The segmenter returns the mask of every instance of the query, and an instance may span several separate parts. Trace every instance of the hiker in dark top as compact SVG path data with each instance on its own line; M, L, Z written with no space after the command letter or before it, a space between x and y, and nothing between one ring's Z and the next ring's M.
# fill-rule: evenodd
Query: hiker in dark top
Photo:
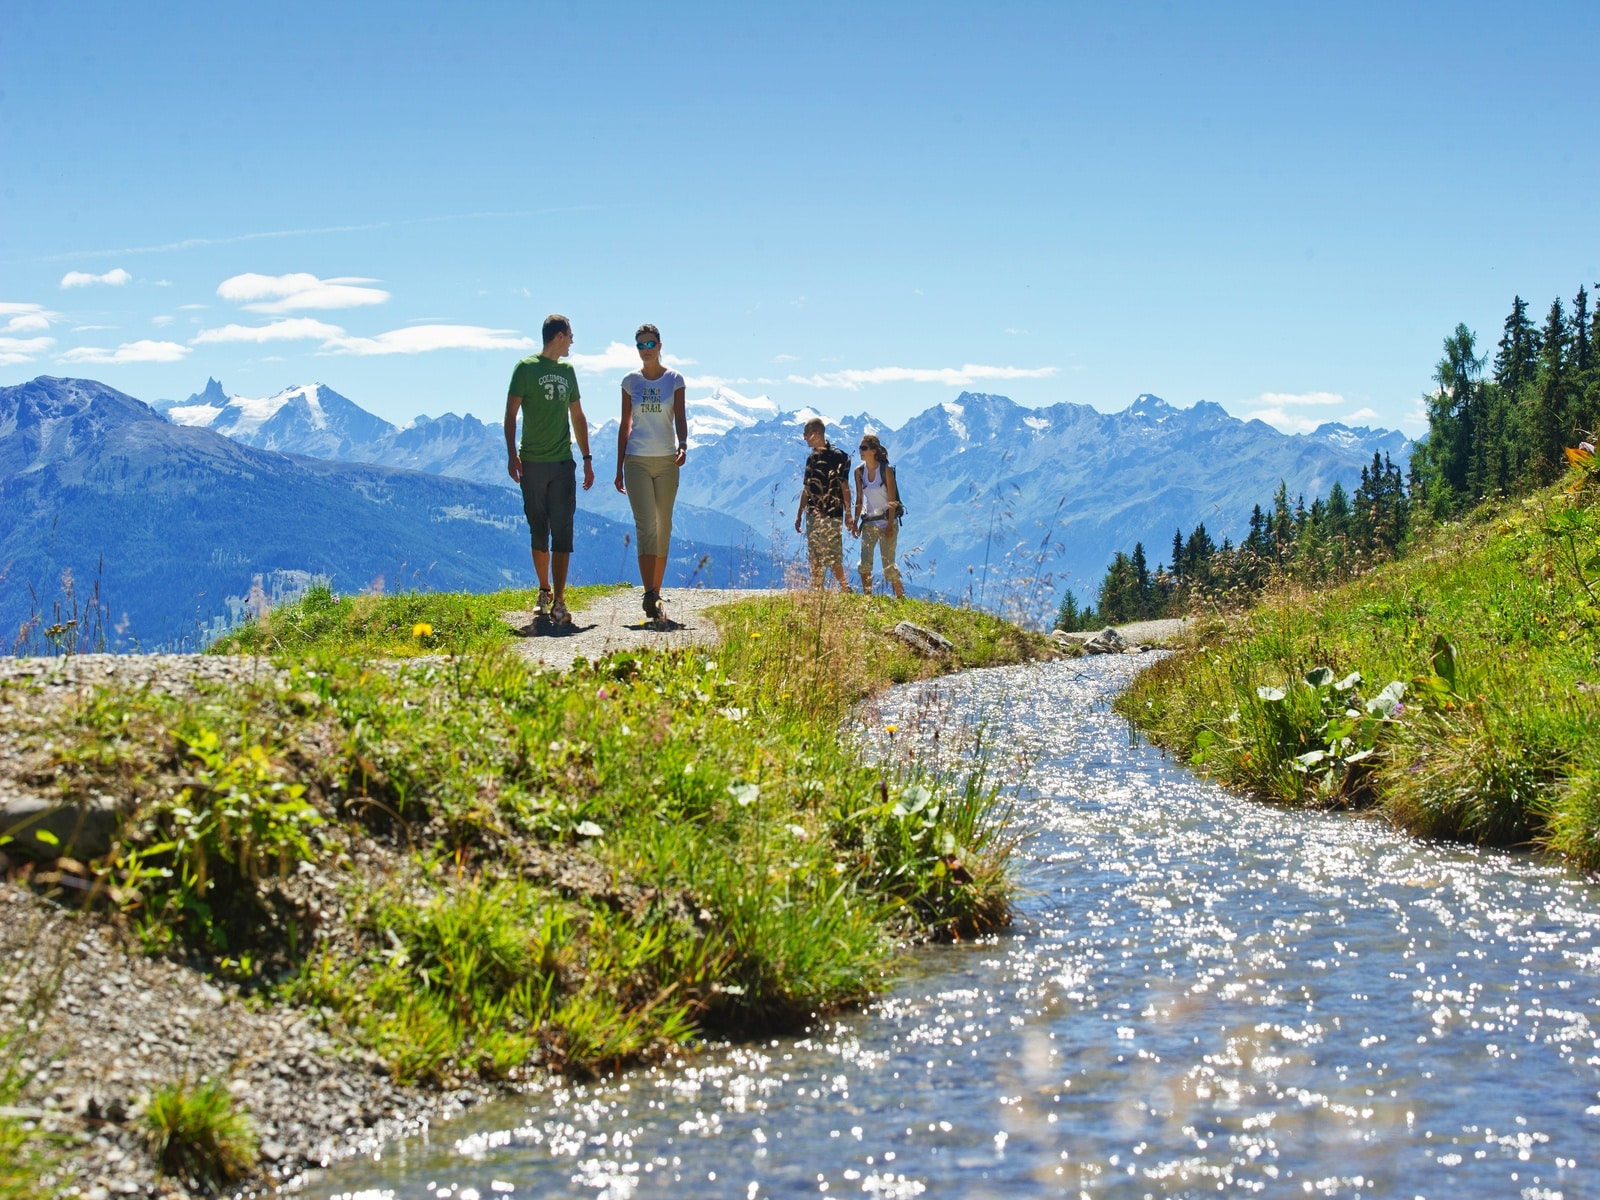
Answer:
M811 450L805 465L802 492L794 528L799 532L805 518L812 587L819 590L825 587L826 571L831 569L842 592L851 592L843 568L842 532L851 511L849 478L850 458L826 440L824 421L813 417L804 425L804 438ZM850 528L853 535L856 529L851 518Z

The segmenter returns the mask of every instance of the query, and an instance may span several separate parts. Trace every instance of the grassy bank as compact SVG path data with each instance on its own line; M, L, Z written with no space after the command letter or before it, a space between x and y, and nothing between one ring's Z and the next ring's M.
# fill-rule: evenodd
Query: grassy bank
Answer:
M1118 702L1119 709L1155 739L1225 782L1277 801L1328 806L1374 805L1399 825L1420 834L1498 845L1534 844L1565 856L1584 869L1600 868L1600 607L1596 603L1600 518L1592 490L1580 476L1577 493L1554 489L1433 530L1408 558L1325 592L1281 587L1244 615L1203 620L1190 647L1146 672Z
M615 656L559 674L534 671L512 652L500 612L529 605L532 595L336 599L317 592L219 648L272 651L276 670L174 696L149 688L102 687L44 716L22 747L38 781L75 795L127 796L134 810L111 854L94 862L53 864L92 882L98 906L155 952L177 953L272 1003L319 1006L403 1080L440 1084L548 1068L583 1073L654 1056L705 1033L787 1029L881 988L905 939L971 935L1007 921L1009 887L990 794L977 786L870 767L838 729L853 701L898 679L1048 654L1046 641L979 614L857 597L795 595L735 604L721 618L728 642L717 650ZM958 648L947 662L921 660L883 631L906 616L941 630Z

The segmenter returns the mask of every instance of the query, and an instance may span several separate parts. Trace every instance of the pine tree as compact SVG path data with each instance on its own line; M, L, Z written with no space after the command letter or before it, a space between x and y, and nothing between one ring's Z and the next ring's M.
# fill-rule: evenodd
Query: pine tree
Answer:
M1518 295L1514 299L1512 313L1507 317L1493 366L1496 381L1515 395L1525 384L1531 383L1536 373L1539 348L1539 334L1527 316L1527 304Z
M1429 437L1419 451L1421 462L1418 474L1434 515L1442 519L1474 500L1471 478L1474 446L1481 417L1479 377L1484 363L1476 354L1475 333L1460 323L1444 343L1445 354L1435 369L1436 392L1427 398Z
M1588 292L1581 285L1573 303L1573 315L1571 321L1572 351L1572 369L1579 373L1588 371L1594 365L1590 323L1591 318L1588 309ZM1595 314L1600 317L1600 310Z
M1132 579L1132 599L1137 619L1146 619L1151 616L1153 597L1152 580L1142 542L1136 542L1130 561L1130 567Z
M1112 625L1122 623L1132 619L1133 584L1131 560L1127 554L1117 551L1101 585L1099 596L1099 620Z
M1196 526L1184 546L1184 569L1192 584L1203 587L1209 584L1211 575L1211 561L1216 549L1202 522Z
M1528 417L1533 481L1539 484L1550 483L1565 467L1564 447L1575 442L1576 424L1570 373L1569 328L1560 297L1553 300L1541 338L1537 373L1532 386L1526 391L1524 404Z
M1275 557L1281 561L1287 559L1293 540L1293 530L1292 515L1289 507L1286 483L1282 479L1273 497L1273 512L1270 525Z
M1053 628L1070 632L1079 630L1087 627L1093 616L1093 608L1080 608L1075 592L1068 587L1059 608Z

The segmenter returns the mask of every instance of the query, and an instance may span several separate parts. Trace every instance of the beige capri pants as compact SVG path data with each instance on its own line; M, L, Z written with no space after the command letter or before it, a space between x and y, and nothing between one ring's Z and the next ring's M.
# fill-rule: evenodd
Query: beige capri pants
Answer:
M892 584L898 583L901 578L896 562L898 527L896 520L892 516L881 524L874 521L863 521L860 527L860 558L858 571L864 581L871 578L874 546L878 549L881 557L883 577Z
M672 513L679 484L679 469L674 455L648 456L629 455L624 458L624 482L635 522L637 554L666 558L672 529Z

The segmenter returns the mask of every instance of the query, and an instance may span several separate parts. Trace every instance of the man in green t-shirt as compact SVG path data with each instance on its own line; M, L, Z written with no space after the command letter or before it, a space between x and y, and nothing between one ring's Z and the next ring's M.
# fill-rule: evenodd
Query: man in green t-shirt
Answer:
M542 325L542 352L521 361L514 370L507 398L504 422L509 476L520 484L531 533L532 556L540 586L538 612L562 626L572 623L564 598L571 552L576 501L575 465L571 453L571 438L576 436L584 467L584 490L592 488L594 478L587 423L581 405L577 381L572 365L559 361L570 352L573 336L569 320L554 313ZM517 436L518 409L522 412L522 433L519 451Z

